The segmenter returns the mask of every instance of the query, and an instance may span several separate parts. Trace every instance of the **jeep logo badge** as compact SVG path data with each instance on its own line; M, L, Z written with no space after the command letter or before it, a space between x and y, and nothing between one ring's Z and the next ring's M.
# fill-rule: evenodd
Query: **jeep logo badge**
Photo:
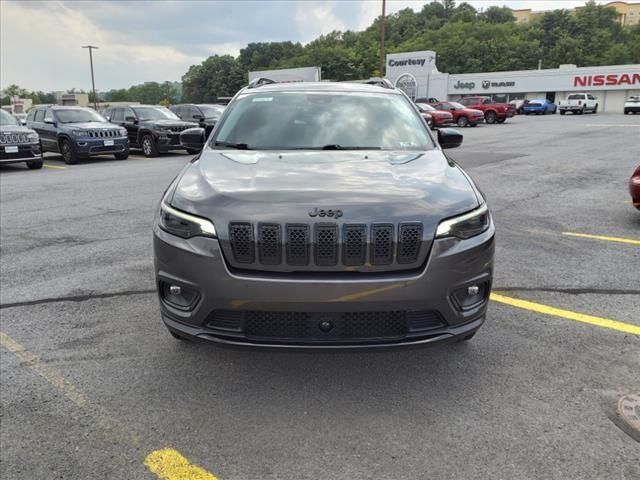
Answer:
M308 212L310 217L332 217L337 219L343 216L342 210L338 209L334 210L330 209L326 210L322 209L318 209L317 207L312 210Z

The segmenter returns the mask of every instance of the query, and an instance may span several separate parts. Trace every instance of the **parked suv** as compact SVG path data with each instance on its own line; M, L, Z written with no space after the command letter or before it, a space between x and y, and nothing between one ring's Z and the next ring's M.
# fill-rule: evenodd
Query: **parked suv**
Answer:
M307 82L252 85L235 95L212 135L205 140L203 128L190 129L181 134L183 144L202 149L200 156L188 163L167 189L160 203L153 228L155 272L163 321L174 336L184 339L194 338L222 344L286 348L354 348L401 347L470 339L485 320L493 272L494 228L485 199L462 168L444 155L442 149L461 145L462 135L455 129L442 129L432 134L407 95L393 87L353 83Z
M191 122L198 122L200 128L204 128L206 136L208 137L225 109L225 106L213 104L182 104L178 105L174 105L169 107L177 116L183 120Z
M75 164L81 159L104 154L113 154L116 159L123 160L128 158L129 150L129 144L125 130L109 122L102 116L92 109L80 107L62 106L50 106L31 109L27 117L27 125L39 134L42 151L61 153L64 160L67 164Z
M165 107L157 105L131 105L133 106L113 107L105 109L105 114L110 121L125 128L128 134L131 147L141 148L146 157L155 157L160 153L166 153L170 151L185 149L180 143L179 133L186 129L196 127L198 123L182 121L174 112ZM192 151L188 153L197 153L197 151Z
M33 130L19 124L19 121L10 114L4 110L0 108L0 164L16 163L25 162L29 169L40 169L43 165L38 134Z
M475 127L480 123L484 122L484 115L483 111L474 109L468 108L456 102L438 102L431 105L436 109L450 112L453 116L453 122L457 124L460 127L464 127L468 126Z

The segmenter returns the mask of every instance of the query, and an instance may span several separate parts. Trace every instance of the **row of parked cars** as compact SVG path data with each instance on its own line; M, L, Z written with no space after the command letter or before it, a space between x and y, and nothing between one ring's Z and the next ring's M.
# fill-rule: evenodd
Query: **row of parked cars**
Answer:
M0 110L0 163L25 163L31 169L42 168L42 156L44 152L60 153L67 164L74 164L83 159L99 155L111 154L118 160L127 159L131 148L140 148L147 157L153 157L162 152L185 149L190 153L198 153L183 146L180 141L180 133L188 128L201 127L209 134L225 108L221 105L198 105L184 104L168 108L157 105L136 105L112 107L99 112L89 108L70 106L44 106L31 109L27 115L24 124L4 110Z

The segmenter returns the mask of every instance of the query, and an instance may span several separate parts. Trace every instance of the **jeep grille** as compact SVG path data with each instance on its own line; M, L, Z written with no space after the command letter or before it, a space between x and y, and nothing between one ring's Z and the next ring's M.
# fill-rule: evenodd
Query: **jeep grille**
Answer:
M119 137L121 136L118 130L89 130L88 134L90 138L108 138Z
M7 133L5 134L0 134L0 144L18 144L29 143L28 135L23 133L18 134L14 133Z
M335 223L299 224L288 224L260 223L256 225L246 222L231 222L229 226L229 242L233 260L239 264L281 265L285 263L290 266L307 266L311 264L322 267L335 267L341 265L347 267L365 266L368 262L374 266L397 264L414 264L419 261L423 238L423 224L415 222L409 222L397 224L351 224L339 225Z

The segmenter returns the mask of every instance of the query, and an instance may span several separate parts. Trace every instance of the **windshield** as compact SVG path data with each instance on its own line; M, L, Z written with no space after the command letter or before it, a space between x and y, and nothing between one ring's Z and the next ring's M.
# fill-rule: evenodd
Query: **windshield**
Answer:
M199 107L203 114L204 114L205 118L218 119L224 111L224 107L212 106L206 105L200 105Z
M159 120L164 120L168 119L173 120L181 120L175 113L164 107L132 107L138 117L138 121Z
M399 95L370 93L298 92L247 94L239 98L228 113L211 146L219 145L250 149L362 149L417 150L432 149L434 145L424 123L404 97Z
M636 96L638 97L630 97L627 102L636 103L640 102L640 96Z
M465 109L466 107L459 103L455 102L450 102L448 103L456 109Z
M95 111L88 109L75 109L61 110L55 109L55 115L60 123L72 123L95 122L107 122L107 120Z
M10 114L4 110L0 109L0 125L13 126L19 125L16 119Z
M423 111L427 111L427 112L436 110L433 106L426 104L420 103L416 104L418 105L419 109Z

